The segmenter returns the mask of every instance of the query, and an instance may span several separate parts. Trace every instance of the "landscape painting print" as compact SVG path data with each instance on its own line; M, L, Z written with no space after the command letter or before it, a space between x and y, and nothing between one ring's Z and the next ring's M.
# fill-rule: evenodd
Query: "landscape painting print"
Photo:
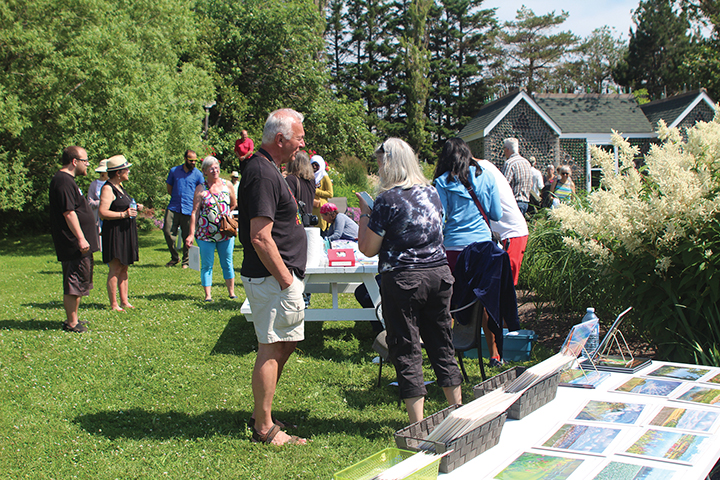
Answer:
M616 391L656 396L667 396L674 390L682 384L683 382L660 379L634 377L629 380L617 388Z
M648 376L663 377L678 378L676 379L695 381L711 371L710 369L702 368L668 365L664 365L646 375Z
M587 404L576 417L576 420L584 420L604 422L628 424L634 424L644 409L644 405L616 402L610 402L590 400Z
M500 480L565 480L579 467L583 460L524 452L507 467L493 478Z
M703 386L695 386L677 398L679 400L712 405L718 404L720 401L720 389Z
M693 410L680 408L664 407L654 418L649 424L662 427L705 432L710 432L718 419L718 413L698 410Z
M626 453L646 457L650 457L670 461L674 461L686 463L694 463L695 459L700 453L704 443L709 441L710 437L706 436L680 433L671 431L665 431L650 429L643 434L637 441L626 450Z
M720 384L720 374L718 374L707 380L706 381L710 383Z
M548 448L586 453L601 454L604 452L621 431L620 429L573 424L565 424L541 446Z
M599 474L595 476L593 480L666 480L671 477L675 472L671 470L647 466L638 465L613 461L608 464Z

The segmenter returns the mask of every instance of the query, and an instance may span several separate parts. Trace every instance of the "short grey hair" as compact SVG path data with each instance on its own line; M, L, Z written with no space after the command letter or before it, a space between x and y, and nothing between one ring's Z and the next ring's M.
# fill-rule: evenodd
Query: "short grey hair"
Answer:
M268 117L265 123L263 132L262 141L263 144L271 144L276 137L277 133L281 133L286 140L290 140L293 136L292 125L296 121L302 124L304 120L304 116L300 113L292 109L286 108L273 111Z
M511 138L506 138L504 141L504 148L508 149L511 153L515 154L519 153L519 142L517 138L515 138L509 137Z
M216 157L212 156L208 156L203 159L201 166L201 170L204 172L208 169L214 165L219 165L219 161Z
M378 188L380 193L391 189L398 186L404 189L408 189L415 185L429 185L430 183L421 170L417 157L411 146L404 141L398 138L389 138L382 143L375 151L375 155L379 162L383 162L379 173L380 181Z

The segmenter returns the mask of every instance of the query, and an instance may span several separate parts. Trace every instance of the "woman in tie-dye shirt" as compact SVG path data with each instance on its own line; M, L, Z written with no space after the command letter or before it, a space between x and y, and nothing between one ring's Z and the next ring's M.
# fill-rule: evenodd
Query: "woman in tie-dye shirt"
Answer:
M450 405L462 403L460 386L462 378L454 356L449 308L452 294L453 277L448 266L443 246L442 219L442 206L437 192L423 175L414 152L407 142L392 137L381 144L375 152L378 161L380 182L379 193L372 210L358 193L362 213L359 225L358 240L360 252L368 256L378 255L381 278L382 309L387 331L387 339L390 357L396 368L401 397L405 402L411 424L424 418L424 397L426 393L422 370L421 337L441 387Z

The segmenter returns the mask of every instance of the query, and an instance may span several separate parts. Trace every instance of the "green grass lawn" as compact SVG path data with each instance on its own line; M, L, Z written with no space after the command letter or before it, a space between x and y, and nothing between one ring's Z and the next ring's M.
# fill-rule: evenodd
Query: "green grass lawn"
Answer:
M393 368L383 368L383 387L376 387L378 367L373 364L371 325L361 322L311 322L306 325L306 337L286 366L274 403L277 417L299 424L298 434L312 440L309 446L271 447L252 444L246 422L253 406L250 379L257 344L252 326L239 312L245 294L238 277L243 250L237 245L235 256L239 300L229 301L218 263L214 271L213 303L205 303L197 271L163 267L170 257L159 229L141 235L140 262L130 268L130 300L137 309L124 313L110 312L105 285L107 269L96 252L95 289L81 302L80 319L90 321L88 334L63 333L62 276L49 235L13 240L0 240L0 454L0 478L301 478L306 479L329 478L336 472L388 446L394 446L393 433L407 424L406 411L397 405L397 392L387 384L395 379ZM429 386L426 415L446 407L440 387ZM465 362L471 382L462 386L465 400L472 400L472 385L481 382L477 361ZM330 305L329 295L314 295L313 306ZM345 294L345 306L355 305L353 296ZM426 360L426 379L435 379Z

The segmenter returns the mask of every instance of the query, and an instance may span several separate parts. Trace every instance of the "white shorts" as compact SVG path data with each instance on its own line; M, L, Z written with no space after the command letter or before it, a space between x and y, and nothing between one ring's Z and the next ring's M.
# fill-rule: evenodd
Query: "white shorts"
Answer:
M304 320L305 306L302 296L304 289L303 282L293 275L293 282L286 290L281 290L278 282L273 276L257 278L241 277L252 312L252 319L259 343L269 344L279 342L304 341Z

